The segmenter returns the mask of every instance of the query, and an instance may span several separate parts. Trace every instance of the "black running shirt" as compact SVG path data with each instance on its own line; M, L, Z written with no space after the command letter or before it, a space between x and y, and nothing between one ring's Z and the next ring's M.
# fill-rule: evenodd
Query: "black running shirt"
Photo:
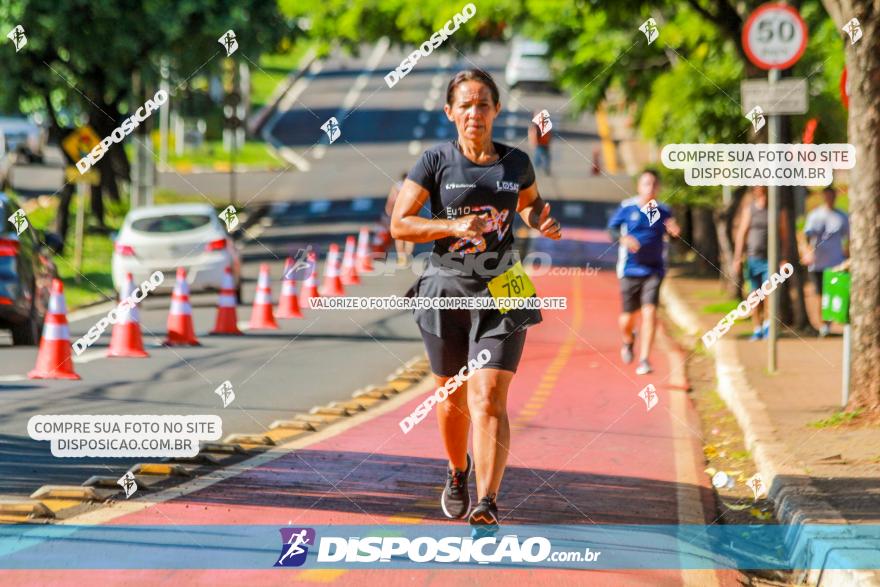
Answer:
M500 256L511 248L514 241L512 226L517 207L520 190L530 187L535 181L535 173L529 157L523 151L497 142L492 142L499 156L496 161L486 164L477 164L468 159L457 147L457 139L433 147L425 151L409 172L407 177L429 191L432 218L453 219L471 214L483 215L488 221L487 230L479 239L470 240L463 238L447 237L434 241L434 252L439 255L454 253L462 255L489 252L496 253Z

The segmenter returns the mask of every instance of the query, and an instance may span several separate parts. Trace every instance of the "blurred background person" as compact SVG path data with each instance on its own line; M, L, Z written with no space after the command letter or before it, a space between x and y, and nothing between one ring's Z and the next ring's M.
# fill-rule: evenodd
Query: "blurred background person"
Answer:
M407 172L402 172L399 180L393 184L388 194L382 220L383 226L390 231L390 221L396 200L404 181L407 176ZM414 243L399 239L394 239L394 243L397 261L398 266L405 266L414 249Z
M836 196L836 190L829 186L823 190L824 203L810 212L805 222L804 231L808 247L801 259L802 263L808 266L809 275L816 294L816 302L821 317L821 302L823 287L823 271L841 265L849 255L843 241L849 241L849 225L847 213L834 207ZM825 321L820 328L818 336L823 337L830 333L830 322Z
M552 136L552 131L548 130L542 135L540 127L532 121L529 125L528 135L530 144L534 149L534 164L536 168L542 169L545 174L549 176L551 174L550 167L550 154L549 147ZM535 111L532 117L539 115L541 111Z
M754 186L751 190L752 200L744 209L737 228L733 265L734 271L739 271L742 263L742 255L745 248L747 259L745 275L750 284L750 291L758 290L769 278L768 249L768 196L766 186ZM769 319L765 318L765 301L761 301L752 312L753 334L750 339L754 341L764 339L769 333ZM780 256L780 266L786 263L787 258L788 226L785 210L781 209L779 213L779 233L784 253Z

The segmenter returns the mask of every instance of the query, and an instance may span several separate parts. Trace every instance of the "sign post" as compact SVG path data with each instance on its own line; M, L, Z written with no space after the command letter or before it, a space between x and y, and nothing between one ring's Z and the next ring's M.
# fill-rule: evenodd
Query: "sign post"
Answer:
M843 348L842 408L847 406L849 394L851 343L851 334L849 320L850 290L850 274L846 271L835 271L827 268L823 273L823 293L821 301L821 317L823 321L832 321L842 324L844 329Z
M743 48L750 61L761 69L768 70L768 81L771 93L776 93L781 70L791 67L799 60L805 50L808 36L806 25L796 9L788 5L776 3L767 3L758 7L748 18L743 28L742 37ZM768 266L770 273L779 269L778 238L778 186L770 185L768 189ZM768 337L768 371L773 374L777 368L777 338L778 294L774 292L768 298L767 318L769 322ZM781 125L780 114L772 114L775 102L761 107L768 114L768 145L778 142Z

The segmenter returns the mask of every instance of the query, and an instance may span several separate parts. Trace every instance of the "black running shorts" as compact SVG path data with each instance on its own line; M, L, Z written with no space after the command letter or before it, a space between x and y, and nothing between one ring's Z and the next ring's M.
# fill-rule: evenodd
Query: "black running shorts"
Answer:
M624 312L633 312L639 309L643 305L658 305L660 286L664 276L654 274L644 277L624 277L620 278L620 283Z
M421 333L430 361L432 372L439 376L450 377L456 374L483 350L487 350L491 357L482 367L510 371L515 373L521 358L526 338L526 329L522 328L513 332L495 337L482 337L477 341L471 340L471 310L441 310L444 324L444 338L439 337L420 328Z

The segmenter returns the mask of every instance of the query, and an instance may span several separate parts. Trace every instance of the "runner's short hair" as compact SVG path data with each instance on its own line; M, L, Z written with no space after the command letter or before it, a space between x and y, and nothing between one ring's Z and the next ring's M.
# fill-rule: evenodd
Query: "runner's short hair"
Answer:
M447 88L446 99L446 104L451 106L453 101L455 89L458 85L467 81L477 81L484 84L489 88L493 101L496 106L499 102L500 96L498 88L494 80L489 73L480 69L473 68L458 72L450 81Z
M655 181L659 182L660 180L660 176L658 172L654 169L652 168L645 168L640 174L640 176L646 174L652 175L654 177Z

